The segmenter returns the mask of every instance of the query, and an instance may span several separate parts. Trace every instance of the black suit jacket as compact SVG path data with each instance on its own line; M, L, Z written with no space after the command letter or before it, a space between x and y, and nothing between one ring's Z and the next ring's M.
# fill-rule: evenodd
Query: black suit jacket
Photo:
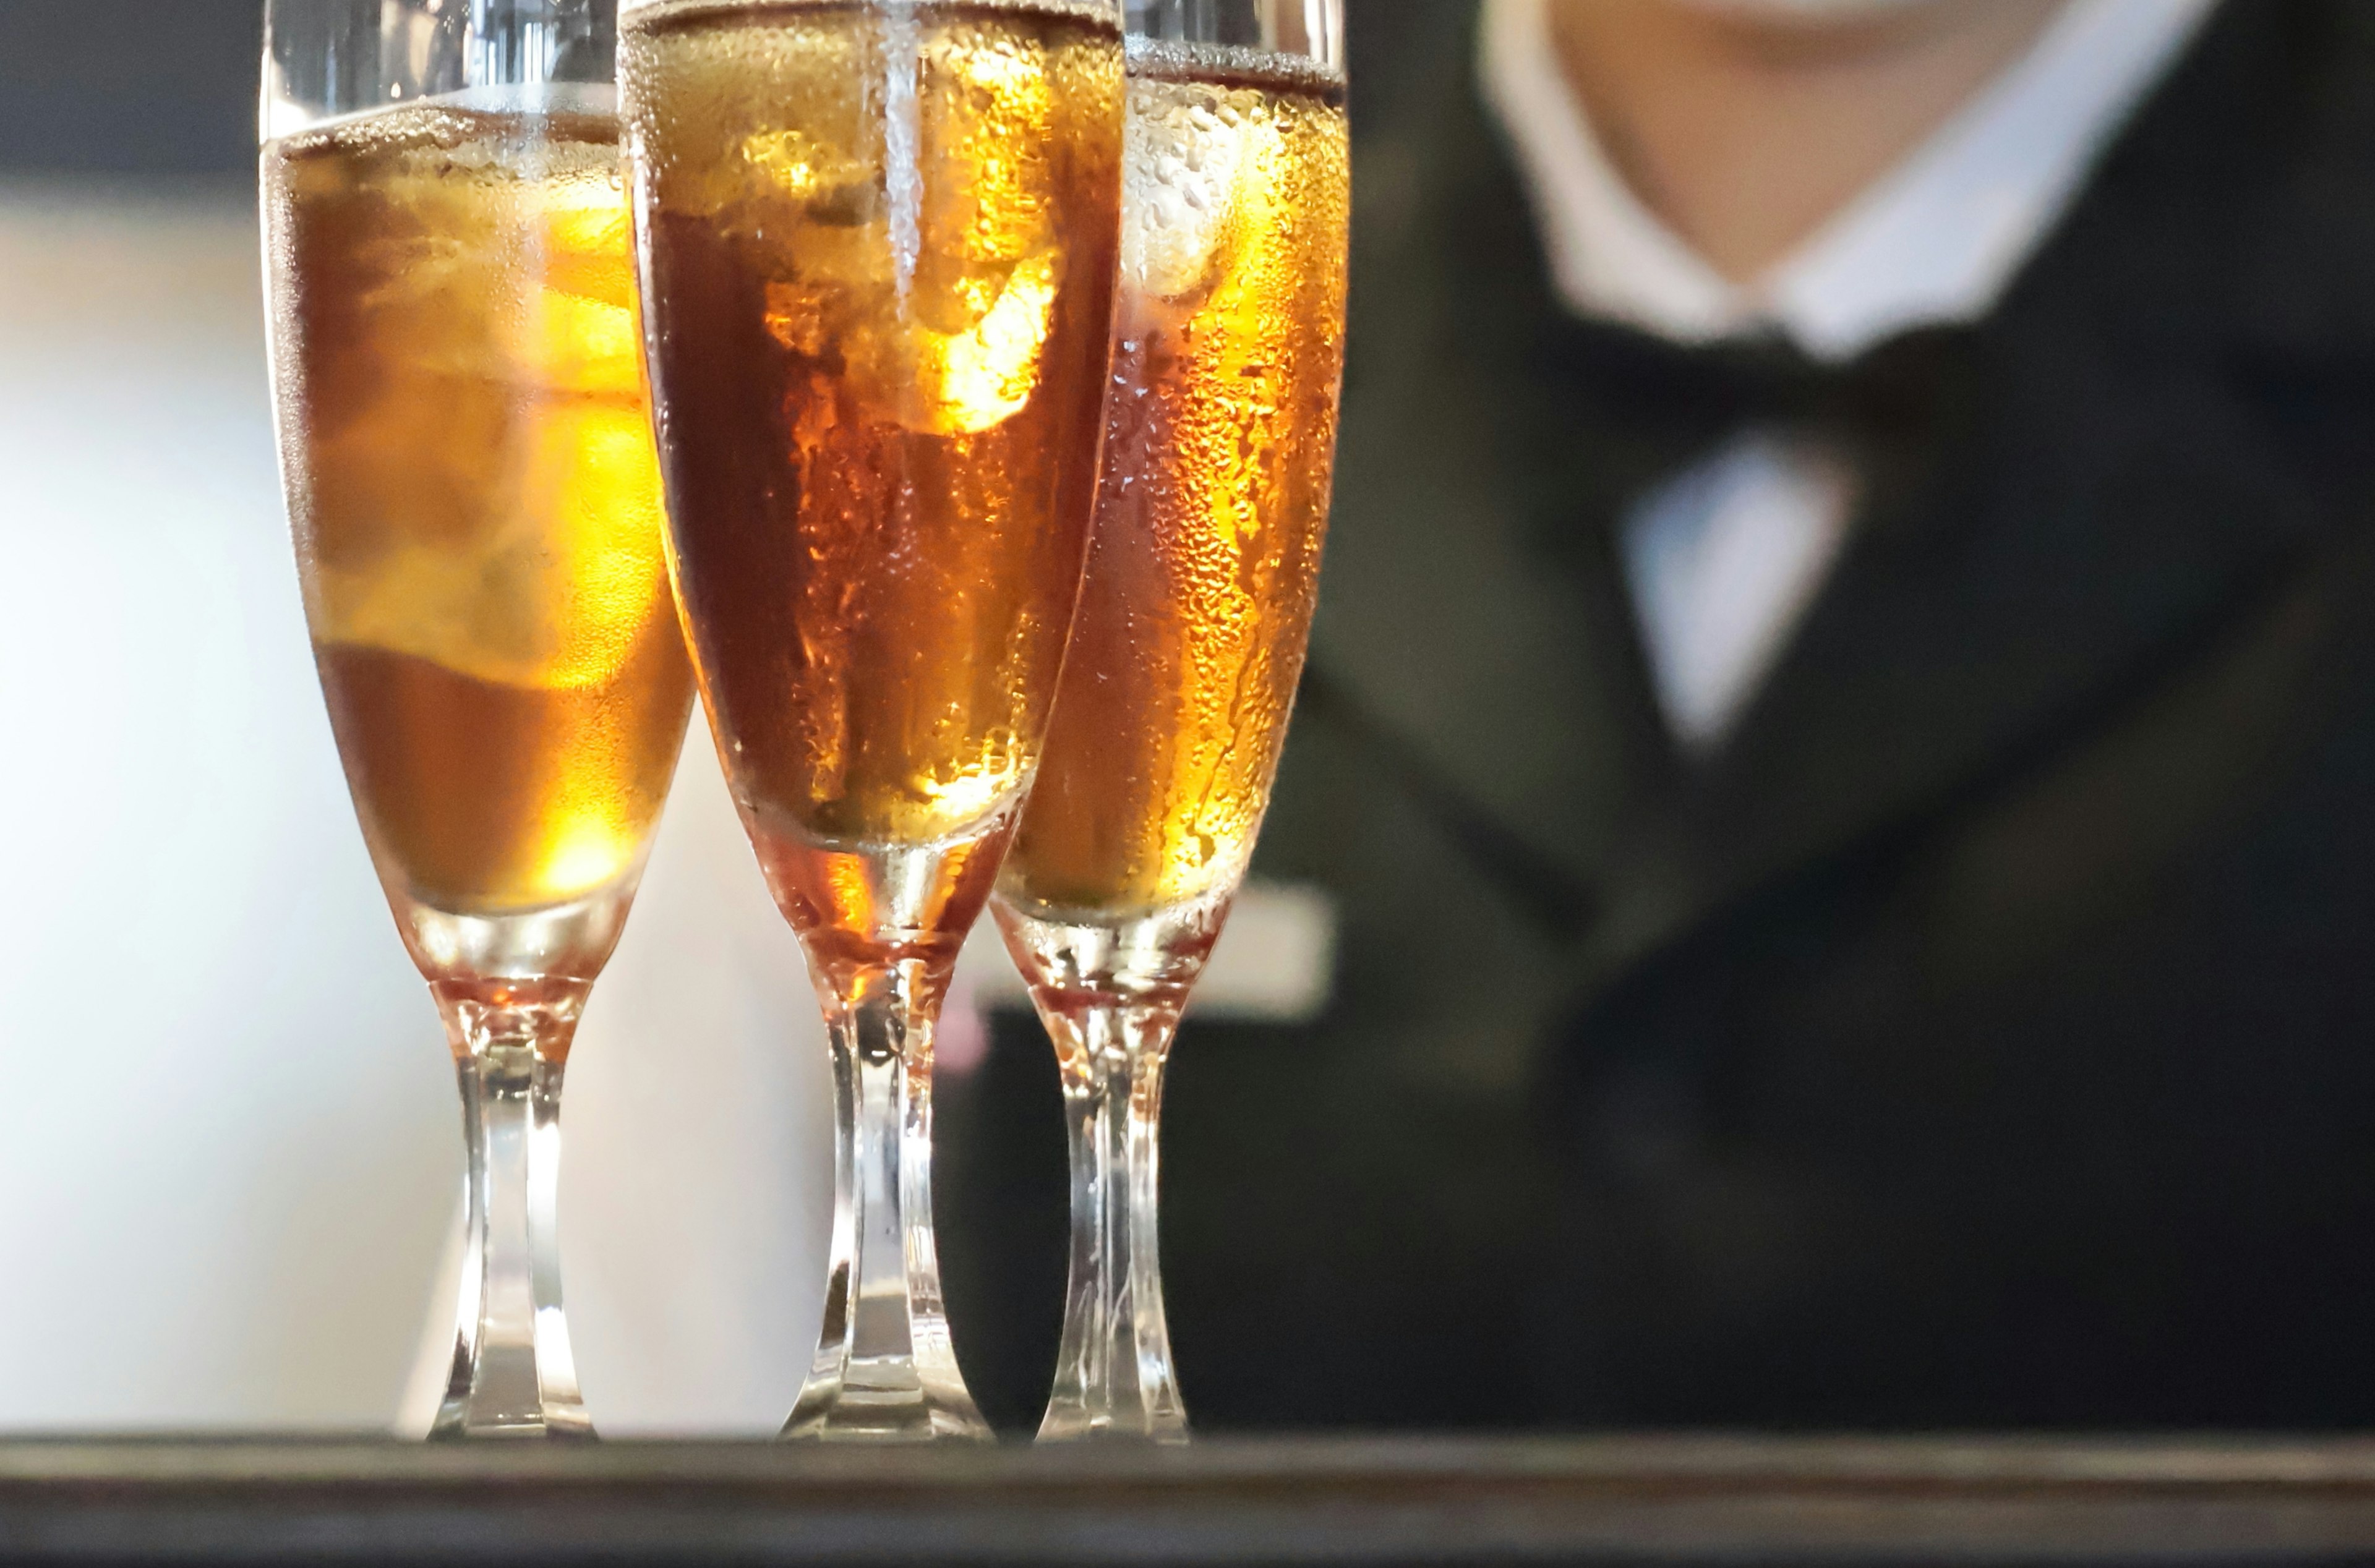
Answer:
M1165 1249L1173 1329L1190 1410L1202 1423L2345 1424L2375 1414L2375 12L2346 0L2248 0L2221 11L2102 159L2061 226L1965 346L1963 380L1919 457L1875 487L1834 574L1738 727L1713 756L1679 756L1658 721L1608 542L1625 388L1575 374L1525 202L1472 85L1472 6L1419 4L1356 18L1354 318L1334 523L1310 669L1260 867L1335 890L1346 925L1335 1003L1312 1029L1189 1026L1175 1055L1165 1146ZM950 1091L941 1192L960 1349L992 1407L1026 1420L1045 1389L1060 1294L1061 1154L1044 1042L1007 1026L987 1071Z

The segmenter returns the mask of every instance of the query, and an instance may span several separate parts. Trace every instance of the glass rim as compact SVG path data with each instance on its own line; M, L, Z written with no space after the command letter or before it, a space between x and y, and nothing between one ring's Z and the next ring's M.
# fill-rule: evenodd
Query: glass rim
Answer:
M1341 87L1344 81L1344 0L1126 0L1124 31L1133 53L1151 45L1168 44L1199 51L1227 50L1222 60L1270 72L1282 61L1300 62L1304 71Z
M517 114L615 112L615 13L610 0L265 0L257 122L258 144L263 147L325 126L424 105Z

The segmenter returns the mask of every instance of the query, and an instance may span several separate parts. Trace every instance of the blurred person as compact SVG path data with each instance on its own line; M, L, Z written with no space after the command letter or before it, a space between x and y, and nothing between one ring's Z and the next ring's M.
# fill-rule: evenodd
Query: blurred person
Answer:
M1170 1066L1164 1172L1169 1316L1188 1407L1204 1427L1345 1423L2356 1425L2375 1412L2375 11L2338 0L1436 0L1353 17L1356 230L1347 398L1319 623L1258 870L1325 889L1342 925L1328 1005L1312 1025L1190 1020ZM1048 1050L1034 1023L1008 1018L981 1075L944 1104L943 1242L960 1348L986 1407L1027 1426L1046 1389L1063 1270L1063 1161Z

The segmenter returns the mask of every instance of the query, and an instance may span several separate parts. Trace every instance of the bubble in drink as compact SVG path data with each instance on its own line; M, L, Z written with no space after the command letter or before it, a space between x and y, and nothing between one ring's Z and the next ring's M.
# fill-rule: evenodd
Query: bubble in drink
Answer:
M1078 588L1090 511L1117 243L1121 40L1110 9L1055 0L992 4L659 4L622 21L621 63L648 297L663 301L650 342L678 574L701 680L737 795L771 867L785 843L872 851L964 838L1011 807L1031 775ZM844 891L814 889L808 904L838 904Z
M691 701L691 678L666 581L656 465L639 368L629 228L614 121L603 115L517 117L422 106L388 111L283 140L265 154L283 452L312 631L331 715L368 837L391 890L448 913L499 914L559 904L616 883L636 867L666 793Z
M1098 512L1083 595L1036 783L998 888L1022 913L1052 920L1104 920L1152 913L1225 891L1241 877L1267 803L1306 646L1326 522L1341 369L1349 211L1349 145L1341 79L1306 62L1239 50L1133 41L1130 53L1121 286Z

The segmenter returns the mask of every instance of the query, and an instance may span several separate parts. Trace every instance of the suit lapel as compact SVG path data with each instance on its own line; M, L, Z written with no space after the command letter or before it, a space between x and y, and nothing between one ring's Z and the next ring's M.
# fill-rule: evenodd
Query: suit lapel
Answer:
M1384 764L1459 817L1500 845L1495 859L1532 865L1502 877L1554 936L1581 928L1612 862L1625 806L1668 761L1614 569L1600 531L1555 567L1540 548L1544 506L1574 508L1558 483L1577 435L1570 407L1537 384L1530 349L1553 307L1526 202L1480 110L1471 75L1436 61L1424 88L1375 116L1355 157L1354 306L1338 488L1306 695L1356 710ZM1464 64L1472 51L1471 8L1449 8L1440 52Z

